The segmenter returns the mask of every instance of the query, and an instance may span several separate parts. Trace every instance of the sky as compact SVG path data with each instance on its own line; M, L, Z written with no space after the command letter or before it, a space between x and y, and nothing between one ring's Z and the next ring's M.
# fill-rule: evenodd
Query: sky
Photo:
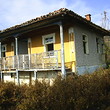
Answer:
M94 23L101 26L104 19L103 20L104 16L103 14L105 10L107 12L106 16L107 15L108 27L109 29L110 12L110 0L0 0L0 30L2 30L18 24L20 24L27 21L32 19L49 13L50 12L52 12L61 8L66 8L73 11L78 14L82 16L83 17L85 17L86 14L91 14L91 18Z

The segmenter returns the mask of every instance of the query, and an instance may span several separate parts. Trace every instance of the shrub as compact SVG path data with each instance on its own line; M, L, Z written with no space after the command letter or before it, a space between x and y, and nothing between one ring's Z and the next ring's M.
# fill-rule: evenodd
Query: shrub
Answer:
M45 83L45 81L41 83L41 82L36 81L35 85L31 85L29 86L25 85L21 86L20 87L15 85L12 83L1 83L0 86L0 110L109 110L110 108L110 69L106 69L106 70L101 69L100 71L97 71L91 74L87 74L76 76L78 75L73 76L69 76L65 79L63 79L60 77L57 78L54 82L52 86L48 85L50 84Z
M16 107L20 100L21 100L22 96L23 88L15 85L14 83L0 83L0 110L15 110Z

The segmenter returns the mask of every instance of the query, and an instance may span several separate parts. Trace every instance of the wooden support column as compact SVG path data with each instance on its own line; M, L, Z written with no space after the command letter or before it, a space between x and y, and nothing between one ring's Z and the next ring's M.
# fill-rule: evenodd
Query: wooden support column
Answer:
M18 70L16 70L16 72L17 84L20 85L19 74Z
M60 33L61 47L61 66L62 76L64 79L66 75L65 66L65 61L64 48L64 40L63 27L62 23L59 24L60 28Z
M1 76L1 81L3 81L3 74L1 70L0 76L1 74L0 78Z
M15 48L16 54L17 56L18 54L18 39L19 38L15 37L15 46L16 50Z
M36 81L37 79L37 71L34 71L34 77Z

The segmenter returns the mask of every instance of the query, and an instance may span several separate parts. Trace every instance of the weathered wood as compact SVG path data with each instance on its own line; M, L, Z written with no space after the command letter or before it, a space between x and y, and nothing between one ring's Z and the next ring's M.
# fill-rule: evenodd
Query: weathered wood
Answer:
M61 56L57 54L60 54L60 51L56 50L55 51L43 52L44 53L35 54L31 54L19 55L6 57L0 58L0 62L1 66L0 70L4 71L5 70L9 70L11 71L13 69L23 70L38 69L55 69L59 68L58 61L58 56Z

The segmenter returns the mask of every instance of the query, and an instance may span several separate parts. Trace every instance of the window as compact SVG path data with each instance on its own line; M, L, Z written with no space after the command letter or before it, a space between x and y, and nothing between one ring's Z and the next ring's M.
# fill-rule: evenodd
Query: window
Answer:
M2 46L2 57L6 57L6 44L5 44L3 45Z
M100 53L100 49L99 38L96 38L96 43L97 49L97 53Z
M54 49L55 37L55 33L51 33L53 34L44 35L43 38L43 45L45 46L45 50L46 52L51 51L55 50Z
M50 51L54 50L53 43L49 44L47 44L46 47L46 51Z
M84 54L89 54L88 43L88 37L85 35L82 36L83 42L83 46Z

